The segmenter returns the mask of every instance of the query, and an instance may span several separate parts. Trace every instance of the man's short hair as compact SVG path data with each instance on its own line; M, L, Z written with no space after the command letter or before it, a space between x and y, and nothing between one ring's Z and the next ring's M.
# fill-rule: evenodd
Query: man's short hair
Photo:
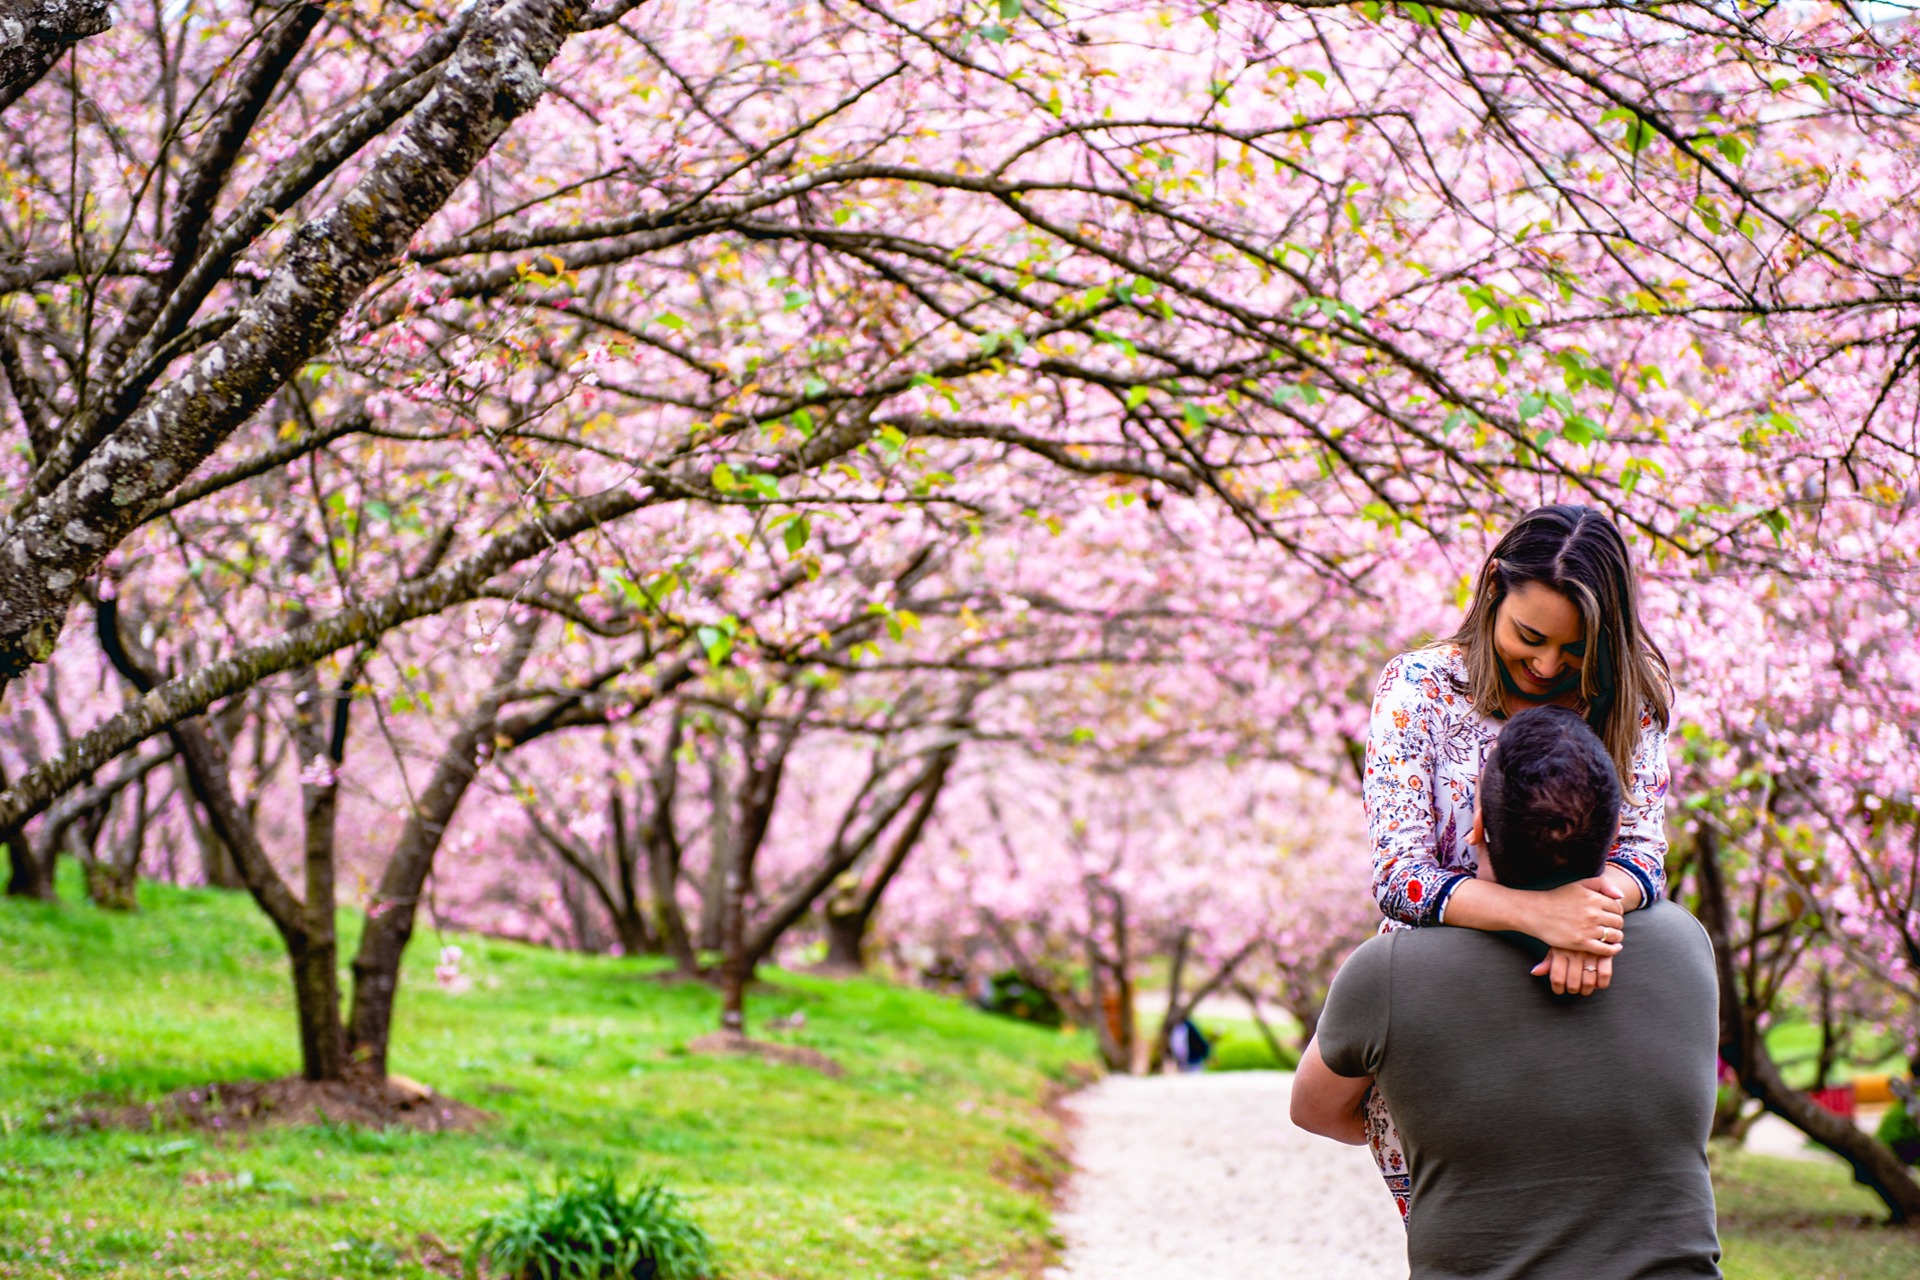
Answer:
M1603 743L1579 714L1569 708L1548 706L1525 709L1508 720L1486 762L1480 782L1480 799L1487 852L1498 883L1512 888L1544 889L1600 874L1618 826L1623 793L1617 771Z

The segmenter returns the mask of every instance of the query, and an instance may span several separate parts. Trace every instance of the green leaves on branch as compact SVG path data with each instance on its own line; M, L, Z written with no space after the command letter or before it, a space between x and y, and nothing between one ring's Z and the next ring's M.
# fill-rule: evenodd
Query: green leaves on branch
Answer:
M1601 114L1599 123L1604 124L1616 121L1624 121L1626 126L1621 142L1630 153L1637 155L1653 145L1659 136L1651 125L1634 110L1620 105Z
M1577 409L1571 397L1561 391L1535 391L1522 396L1516 408L1516 416L1523 425L1551 408L1561 419L1560 437L1575 445L1591 444L1606 438L1605 428L1602 424ZM1543 430L1535 436L1536 447L1544 448L1552 440L1554 432Z
M737 617L729 615L717 622L696 627L696 641L701 645L711 665L720 666L733 651L741 627Z
M1344 320L1357 325L1365 320L1364 314L1355 306L1339 299L1324 296L1314 295L1295 302L1291 310L1293 317L1298 318L1311 311L1317 311L1328 319Z
M710 476L713 489L724 495L752 496L769 501L776 501L781 497L778 478L765 473L739 470L729 464L722 463L715 466Z
M872 602L867 607L867 614L881 618L890 639L897 643L903 640L908 631L920 631L922 627L920 618L912 610L896 607L883 602Z
M1696 198L1693 206L1703 225L1710 234L1719 235L1729 228L1749 238L1756 236L1759 230L1759 223L1753 215L1744 213L1731 223L1724 217L1716 200L1711 196L1703 193ZM1849 228L1857 240L1859 232L1859 223L1856 217ZM1823 210L1819 213L1834 212Z
M1516 336L1523 336L1534 323L1534 308L1545 308L1540 300L1529 296L1508 294L1492 285L1461 286L1461 291L1475 317L1475 330L1482 333L1496 327L1504 328Z
M962 52L975 35L997 45L1003 43L1011 36L1008 25L1020 16L1024 0L995 0L989 6L989 13L997 13L998 21L990 21L968 32L962 39Z

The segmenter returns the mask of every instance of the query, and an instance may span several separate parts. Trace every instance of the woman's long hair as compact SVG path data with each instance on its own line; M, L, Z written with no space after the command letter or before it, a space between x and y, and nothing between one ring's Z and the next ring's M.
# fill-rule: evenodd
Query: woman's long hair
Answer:
M1610 520L1590 507L1562 504L1537 508L1524 515L1495 545L1480 573L1472 605L1459 631L1449 639L1463 648L1471 704L1481 712L1505 718L1516 709L1504 684L1493 632L1499 604L1512 589L1538 582L1572 600L1582 619L1586 649L1578 687L1588 723L1600 737L1626 785L1632 775L1632 759L1640 738L1642 712L1649 712L1664 729L1670 721L1670 675L1668 663L1640 621L1638 585L1624 540Z

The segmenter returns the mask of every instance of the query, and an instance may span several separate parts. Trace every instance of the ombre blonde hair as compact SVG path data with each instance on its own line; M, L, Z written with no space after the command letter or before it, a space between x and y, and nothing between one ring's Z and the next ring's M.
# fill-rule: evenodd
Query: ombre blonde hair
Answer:
M1511 590L1535 582L1565 596L1581 614L1586 650L1580 674L1581 710L1614 761L1624 787L1632 778L1632 761L1642 733L1641 716L1648 712L1664 730L1670 722L1671 680L1668 662L1640 622L1638 587L1626 544L1613 523L1597 510L1585 506L1564 504L1539 507L1523 516L1495 545L1480 573L1469 611L1458 632L1448 640L1462 647L1467 673L1467 693L1476 710L1504 719L1516 711L1500 678L1500 661L1494 635L1499 605Z

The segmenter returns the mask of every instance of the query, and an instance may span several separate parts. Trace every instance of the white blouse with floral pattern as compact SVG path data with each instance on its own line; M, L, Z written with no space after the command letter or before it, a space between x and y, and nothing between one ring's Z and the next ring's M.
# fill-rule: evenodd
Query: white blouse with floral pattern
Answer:
M1475 711L1469 702L1464 656L1458 645L1440 645L1402 654L1385 666L1374 700L1365 757L1363 799L1373 853L1373 891L1389 928L1443 923L1446 903L1458 885L1474 875L1478 864L1469 845L1477 783L1488 752L1503 722ZM1625 779L1621 829L1608 858L1640 882L1645 906L1663 895L1665 886L1665 803L1669 785L1666 731L1649 711L1642 710L1642 736L1633 758L1632 778Z

